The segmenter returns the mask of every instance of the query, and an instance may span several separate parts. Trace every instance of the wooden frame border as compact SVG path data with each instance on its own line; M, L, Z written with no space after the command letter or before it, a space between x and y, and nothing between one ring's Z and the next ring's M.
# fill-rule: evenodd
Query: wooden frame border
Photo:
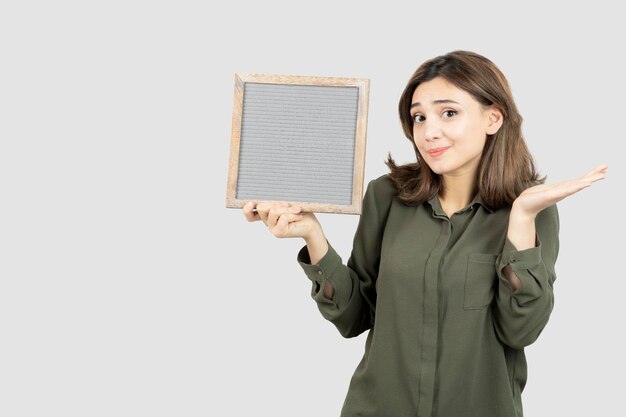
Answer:
M363 193L364 166L365 162L368 106L369 98L369 79L361 78L329 77L262 74L246 73L236 73L234 81L234 94L232 120L232 127L227 189L226 208L242 208L249 200L235 199L239 164L240 142L243 108L244 86L246 82L280 84L292 84L322 86L352 86L358 88L358 105L354 156L352 202L350 205L344 205L295 201L288 201L293 205L298 205L302 207L302 211L348 214L361 214L361 209ZM256 203L269 202L274 202L274 200L255 200Z

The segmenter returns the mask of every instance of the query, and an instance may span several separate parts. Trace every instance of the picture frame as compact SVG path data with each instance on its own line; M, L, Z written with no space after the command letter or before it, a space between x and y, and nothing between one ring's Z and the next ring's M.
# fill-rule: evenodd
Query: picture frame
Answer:
M369 95L369 79L359 78L244 73L235 73L234 92L226 204L226 208L242 208L248 201L263 202L287 201L293 205L300 205L303 211L349 214L361 214Z

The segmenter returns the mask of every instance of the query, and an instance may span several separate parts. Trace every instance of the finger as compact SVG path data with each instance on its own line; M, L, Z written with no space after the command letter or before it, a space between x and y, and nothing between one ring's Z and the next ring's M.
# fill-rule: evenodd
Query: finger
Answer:
M552 189L562 187L579 179L571 179L569 180L563 180L556 183L546 183L533 186L524 191L528 194L538 193L542 193Z
M600 171L602 172L598 172L589 179L596 180L603 179L607 176L606 175L605 171Z
M554 188L561 187L565 185L570 186L582 179L595 181L599 179L598 175L602 175L608 169L608 165L604 164L601 164L591 170L581 177L573 179L560 181L560 182L549 184L543 184L533 187L531 191L533 192L540 191L544 191L549 188Z
M275 202L270 209L268 213L267 223L269 228L274 228L276 225L277 220L278 222L278 218L284 209L286 203L284 202Z
M579 178L581 179L568 180L560 182L551 187L546 189L540 193L536 193L540 199L541 198L549 205L553 204L585 188L590 184L587 179Z
M559 200L582 190L583 189L588 187L597 181L603 179L604 174L597 174L594 176L592 176L581 178L575 181L571 181L559 188L554 191L555 195Z
M269 210L271 209L273 202L265 202L257 204L256 209L257 207L257 213L266 226L267 224L268 226L268 218Z
M288 213L283 213L279 218L275 226L272 230L273 234L278 237L285 236L293 229L295 223L305 218L302 214Z
M593 172L591 171L582 177L572 179L564 180L555 183L547 184L542 184L531 188L526 192L530 194L539 193L543 193L548 192L555 196L560 195L564 197L568 195L581 189L581 185L585 184L590 179L589 175Z
M605 175L604 173L600 173L593 176L588 177L585 181L585 185L586 183L588 187L589 186L594 183L601 180L605 179Z
M596 167L583 176L584 177L591 176L595 175L599 173L604 173L608 169L608 165L604 164L601 164Z
M605 175L605 171L601 171L596 170L592 171L591 171L587 174L579 179L581 181L590 185L594 182L605 178L606 174Z
M254 210L256 203L253 201L249 201L243 208L243 214L247 221L251 222L260 220L260 218L257 213L253 212L253 208Z
M604 172L608 169L608 165L606 164L599 164L595 169L600 172Z
M279 217L285 213L300 213L300 207L296 206L292 206L287 202L282 201L278 203L273 206L268 215L268 227L274 227L278 221Z

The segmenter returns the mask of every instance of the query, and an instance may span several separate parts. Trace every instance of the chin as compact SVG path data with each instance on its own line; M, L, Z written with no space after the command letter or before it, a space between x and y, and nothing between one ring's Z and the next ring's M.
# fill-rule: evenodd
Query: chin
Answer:
M427 164L433 173L440 175L448 173L450 170L445 167L440 166L442 165L436 164L432 165L427 163Z

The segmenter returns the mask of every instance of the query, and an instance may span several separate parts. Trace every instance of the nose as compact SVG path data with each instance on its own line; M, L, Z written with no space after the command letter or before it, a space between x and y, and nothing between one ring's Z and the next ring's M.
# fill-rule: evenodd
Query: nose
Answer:
M432 141L440 138L441 136L441 130L439 126L436 122L429 121L425 121L424 130L424 134L425 140L430 141Z

